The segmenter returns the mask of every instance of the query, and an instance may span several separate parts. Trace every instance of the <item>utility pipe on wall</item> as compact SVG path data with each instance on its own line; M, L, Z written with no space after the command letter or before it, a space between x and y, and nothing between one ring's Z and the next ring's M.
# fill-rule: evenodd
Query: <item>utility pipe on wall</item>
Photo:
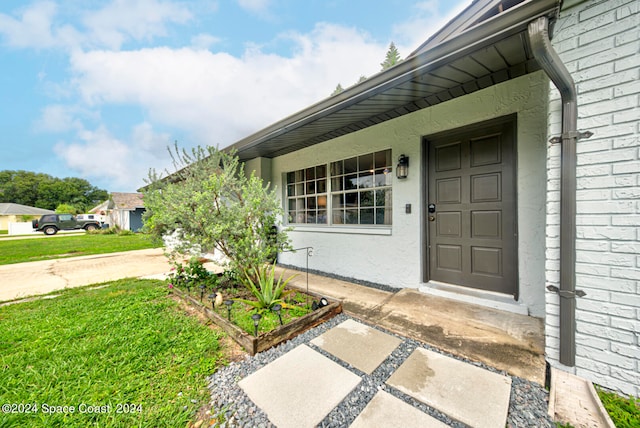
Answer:
M551 45L549 37L548 17L540 17L529 24L528 29L529 42L535 58L561 94L562 108L561 163L560 258L560 285L558 293L560 297L560 363L569 366L574 366L576 349L575 342L576 320L575 264L576 256L575 250L576 230L576 147L579 136L577 129L577 96L574 82L570 74Z

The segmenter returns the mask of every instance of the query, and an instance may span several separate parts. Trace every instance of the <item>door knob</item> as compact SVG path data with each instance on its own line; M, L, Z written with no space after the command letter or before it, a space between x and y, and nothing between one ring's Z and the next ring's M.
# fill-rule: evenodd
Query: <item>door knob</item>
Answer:
M428 220L431 222L435 221L435 216L430 216L429 215Z

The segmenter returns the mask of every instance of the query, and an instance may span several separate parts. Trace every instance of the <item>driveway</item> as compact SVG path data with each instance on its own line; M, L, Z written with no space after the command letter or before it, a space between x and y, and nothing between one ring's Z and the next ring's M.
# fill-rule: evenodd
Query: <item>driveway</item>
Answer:
M127 278L159 274L168 272L171 267L161 248L140 250L87 256L5 265L0 266L0 302L40 294L44 294L61 289L75 287Z

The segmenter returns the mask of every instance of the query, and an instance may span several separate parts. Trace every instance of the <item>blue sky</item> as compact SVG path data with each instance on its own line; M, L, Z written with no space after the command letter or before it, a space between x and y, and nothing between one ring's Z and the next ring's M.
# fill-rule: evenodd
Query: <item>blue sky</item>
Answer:
M329 96L339 82L345 88L355 83L361 75L370 76L378 72L390 42L394 42L403 58L472 1L466 0L117 0L108 1L86 0L33 1L3 0L0 4L0 170L23 170L46 173L56 177L80 177L107 191L134 191L143 184L149 168L164 169L170 164L167 149L176 140L181 147L214 145L222 148L276 121Z

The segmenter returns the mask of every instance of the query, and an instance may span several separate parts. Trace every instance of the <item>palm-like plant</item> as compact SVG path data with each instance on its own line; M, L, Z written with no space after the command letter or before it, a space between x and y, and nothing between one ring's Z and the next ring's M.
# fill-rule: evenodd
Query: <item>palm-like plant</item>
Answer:
M285 291L286 284L297 275L292 275L283 281L284 273L276 280L275 275L275 263L272 265L263 265L252 268L244 272L245 278L241 281L252 293L257 300L235 299L236 300L245 303L260 310L271 309L274 305L279 304L286 308L283 298L292 291Z

